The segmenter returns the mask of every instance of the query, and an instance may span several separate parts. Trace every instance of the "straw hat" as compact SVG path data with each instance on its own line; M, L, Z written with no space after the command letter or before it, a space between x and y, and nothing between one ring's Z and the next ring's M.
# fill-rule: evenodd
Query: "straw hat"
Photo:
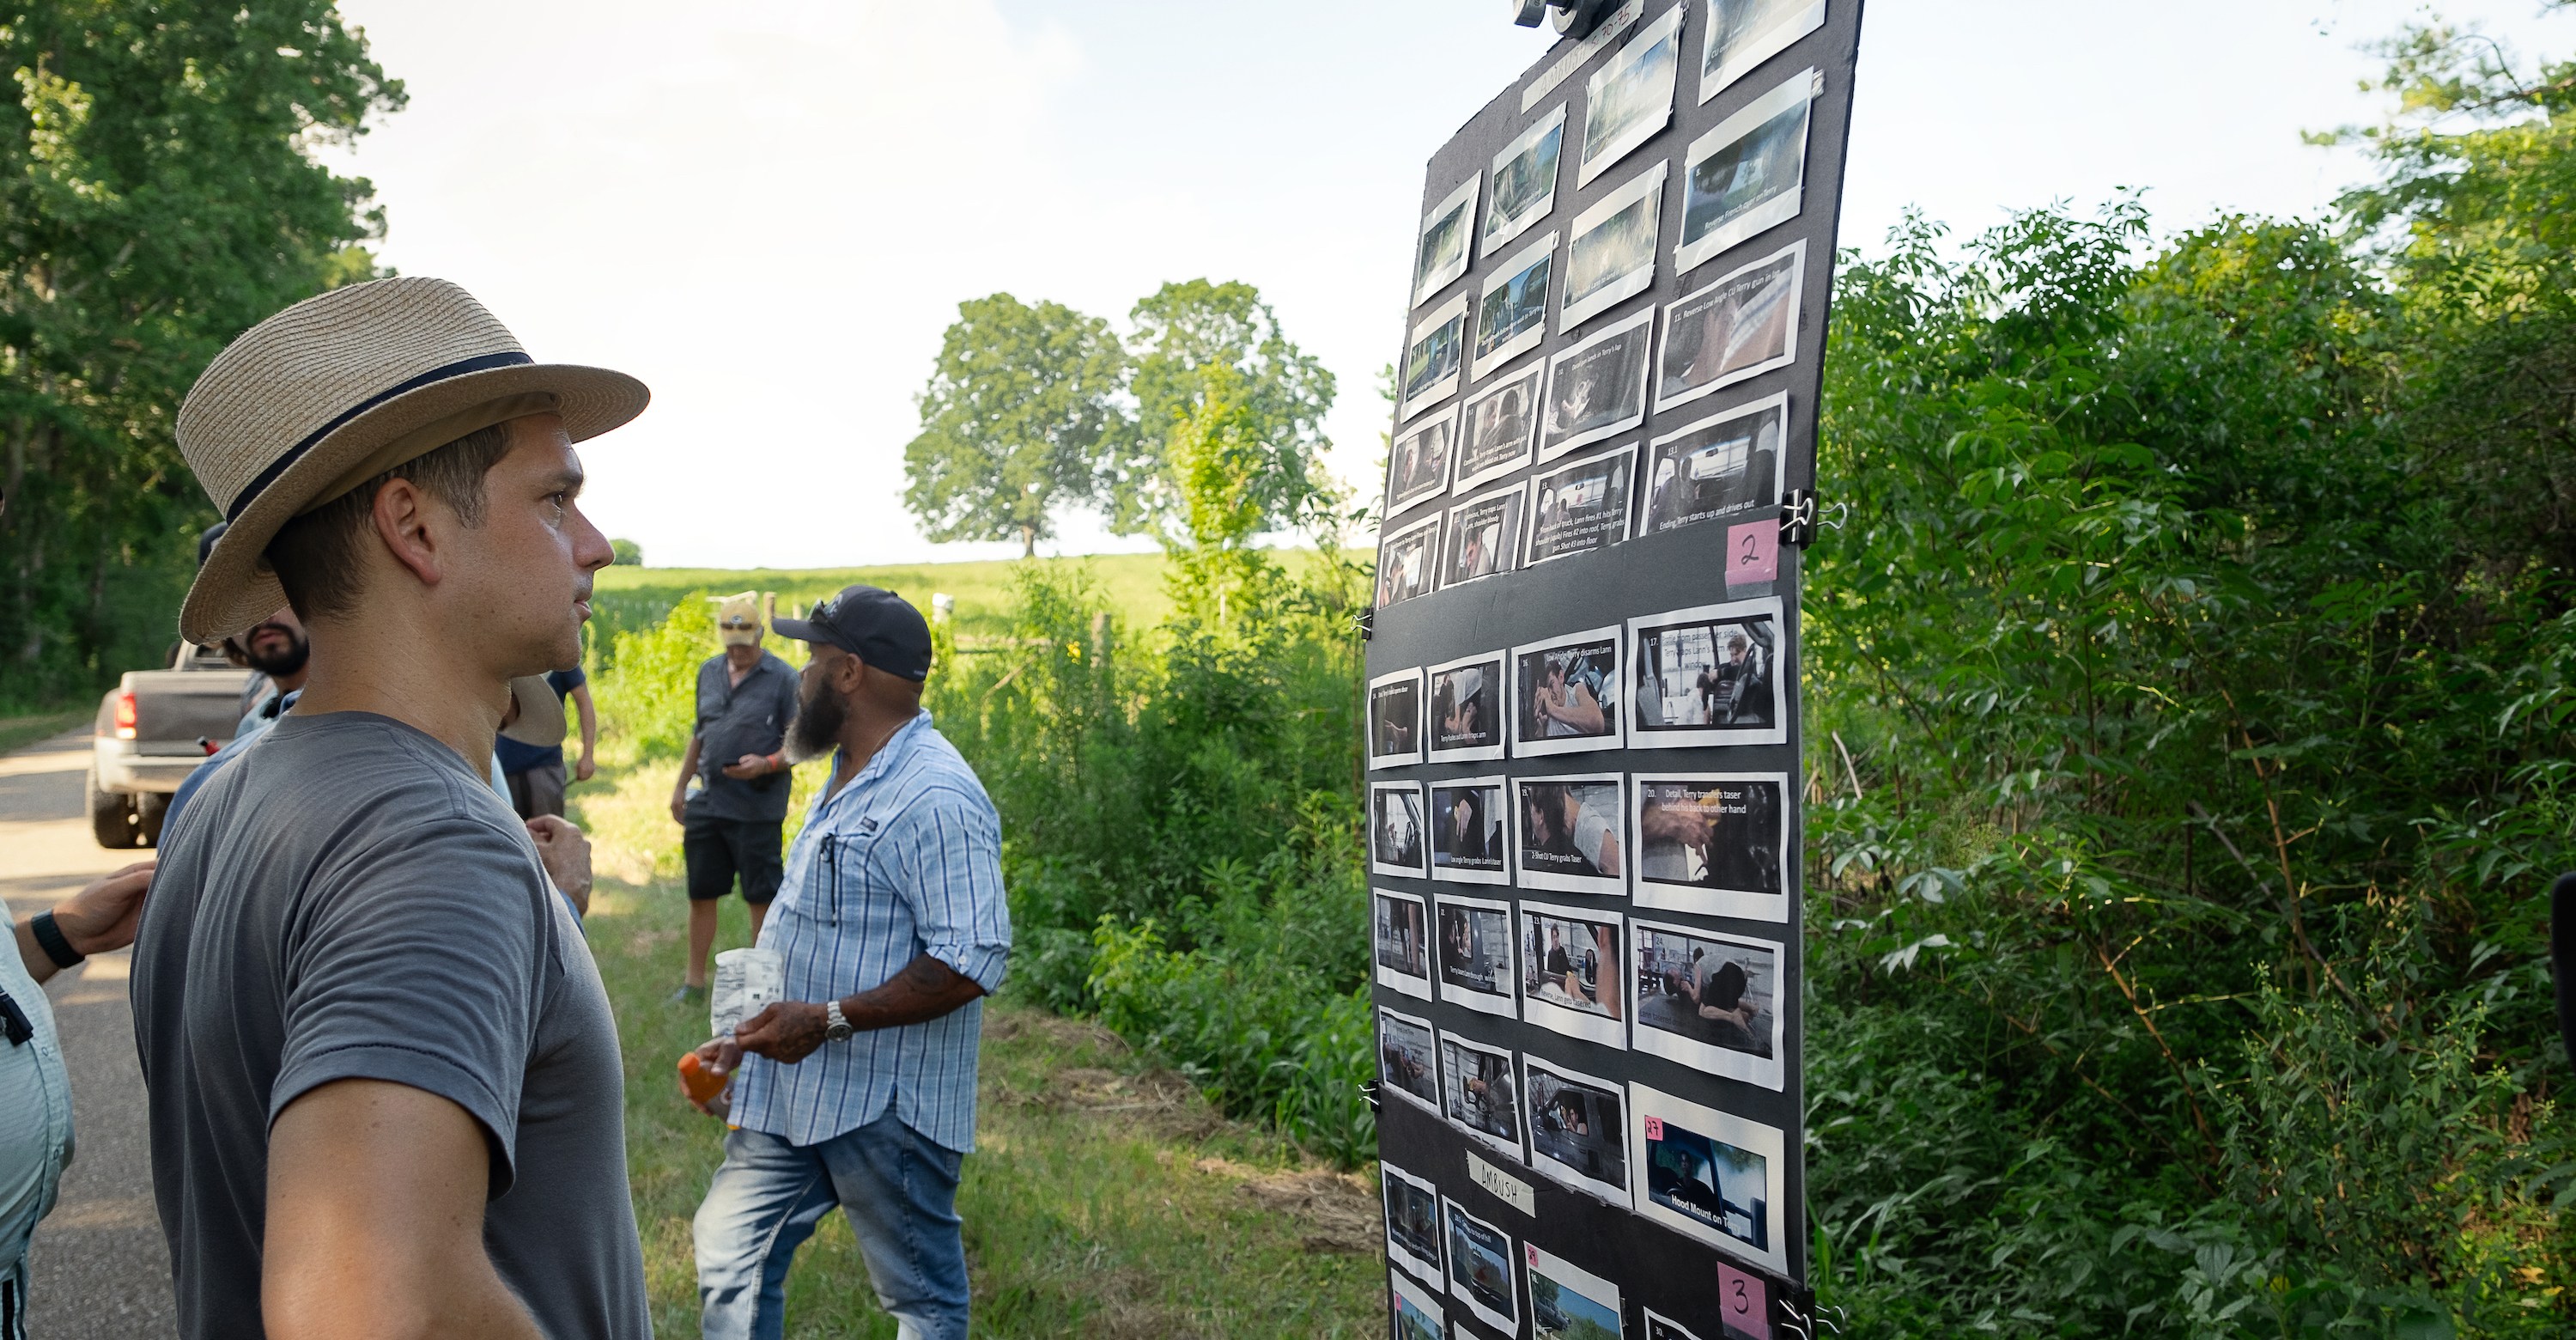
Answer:
M498 733L504 737L529 746L548 748L562 744L568 733L563 701L544 675L513 677L510 683L518 714Z
M263 552L283 525L382 473L481 428L530 414L557 412L576 443L634 419L650 400L646 386L625 374L593 367L536 363L502 324L461 287L443 280L403 277L347 286L295 304L246 331L215 357L187 396L176 419L177 445L228 526L209 550L181 609L181 633L193 642L211 643L250 627L287 602Z

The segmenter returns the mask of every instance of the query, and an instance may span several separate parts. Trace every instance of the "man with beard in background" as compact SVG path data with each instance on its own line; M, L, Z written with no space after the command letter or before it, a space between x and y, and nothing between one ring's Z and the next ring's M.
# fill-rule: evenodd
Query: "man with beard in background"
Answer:
M300 690L306 679L310 645L304 628L290 606L283 606L245 632L223 639L220 648L229 664L255 671L244 687L236 714L241 720L234 737L253 733L274 721L284 708L286 697ZM201 533L198 548L200 565L228 529L228 523L218 522Z
M783 886L757 944L782 956L784 998L698 1050L701 1064L720 1075L741 1067L729 1097L724 1160L693 1223L704 1337L717 1340L782 1334L785 1279L795 1251L837 1205L849 1219L878 1298L907 1340L966 1340L970 1312L967 1267L955 1200L964 1155L972 1151L982 999L1002 983L1011 937L999 860L999 818L976 776L919 705L933 654L928 624L912 606L881 588L853 584L800 620L776 619L776 632L812 644L786 746L797 761L837 751L788 858Z

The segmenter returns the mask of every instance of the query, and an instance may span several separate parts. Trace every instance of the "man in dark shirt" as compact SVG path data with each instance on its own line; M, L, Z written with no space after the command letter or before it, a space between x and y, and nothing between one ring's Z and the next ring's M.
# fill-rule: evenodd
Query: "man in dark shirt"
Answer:
M720 899L737 884L750 910L752 935L756 941L781 878L783 825L790 799L789 765L783 754L785 733L797 710L798 672L760 646L763 628L755 593L746 592L721 602L717 626L723 651L700 666L696 687L696 726L671 798L671 813L683 829L690 915L688 956L683 985L674 992L675 1001L704 997Z
M565 814L566 766L561 744L540 747L523 743L505 734L497 739L495 750L514 810L523 820L545 815L561 817ZM549 673L544 679L560 700L568 700L579 712L581 753L573 779L587 781L595 774L596 712L583 669L576 667Z

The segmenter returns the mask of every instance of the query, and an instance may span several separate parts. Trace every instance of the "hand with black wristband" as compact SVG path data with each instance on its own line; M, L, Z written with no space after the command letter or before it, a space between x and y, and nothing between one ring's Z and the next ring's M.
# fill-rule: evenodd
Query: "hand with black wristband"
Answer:
M31 978L40 984L91 955L121 949L131 944L156 862L137 862L92 882L77 895L16 925L17 950Z

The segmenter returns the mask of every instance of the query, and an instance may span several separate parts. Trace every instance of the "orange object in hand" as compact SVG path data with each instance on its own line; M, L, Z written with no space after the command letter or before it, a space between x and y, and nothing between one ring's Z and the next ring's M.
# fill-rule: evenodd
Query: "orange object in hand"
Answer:
M692 1051L682 1055L677 1064L685 1091L693 1101L702 1104L709 1102L724 1090L730 1076L712 1071L703 1065L698 1054Z

